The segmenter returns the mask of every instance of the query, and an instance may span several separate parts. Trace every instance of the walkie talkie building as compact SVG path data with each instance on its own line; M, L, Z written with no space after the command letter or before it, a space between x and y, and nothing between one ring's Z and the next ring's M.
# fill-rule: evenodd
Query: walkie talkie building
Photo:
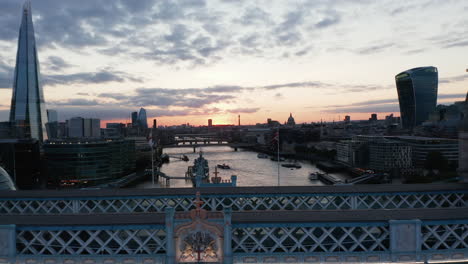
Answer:
M23 7L22 19L19 33L18 46L15 71L13 85L13 91L10 114L10 121L13 133L16 138L33 138L41 141L47 139L46 127L47 117L44 98L42 88L40 81L40 73L33 27L31 9L31 5L28 0Z
M438 82L438 72L436 67L428 66L430 67L424 67L414 68L400 73L395 77L399 101L400 111L403 128L407 129L411 129L427 120L430 114L435 110L437 102Z

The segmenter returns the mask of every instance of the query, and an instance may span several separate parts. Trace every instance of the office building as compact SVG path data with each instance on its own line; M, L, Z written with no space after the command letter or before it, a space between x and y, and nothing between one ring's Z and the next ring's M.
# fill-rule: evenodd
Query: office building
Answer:
M21 24L20 28L13 86L13 92L10 113L10 120L13 135L17 138L27 138L36 139L41 141L47 139L46 127L47 117L44 98L41 83L41 79L33 26L31 8L29 1L24 4Z
M398 95L399 99L400 113L403 128L407 129L411 129L421 124L428 119L430 114L434 111L437 103L438 81L438 72L436 67L419 67L402 72L395 77Z
M121 123L107 123L105 129L102 129L100 130L104 132L104 137L107 138L117 138L124 137L126 133L126 128L125 124Z
M208 127L212 127L212 119L208 119Z
M70 187L77 187L90 186L107 182L116 179L134 172L135 168L135 143L131 140L86 140L72 139L70 140L52 140L47 142L43 145L46 162L48 181L49 186Z
M350 123L351 119L352 118L348 115L346 115L344 121L346 123Z
M68 137L73 138L98 138L101 136L100 125L100 119L93 119L78 117L73 117L75 118L71 118L68 122Z
M132 126L137 126L138 124L138 112L132 112L131 114Z
M434 152L439 152L447 159L449 163L455 166L458 162L459 155L458 151L458 142L456 139L438 138L425 137L411 136L397 136L395 137L388 137L405 143L412 148L412 160L413 166L419 168L423 168L426 161L429 153Z
M48 122L58 122L58 114L56 110L48 109L47 108L47 112Z
M146 129L148 128L147 119L147 114L145 109L143 108L141 108L138 115L138 123L141 128Z
M75 117L68 120L68 136L71 138L79 138L83 137L83 118L79 117Z
M406 144L401 142L385 139L383 137L381 141L375 141L369 144L369 168L378 171L385 172L389 172L395 169L407 169L412 167L412 148Z
M341 163L353 167L358 167L367 166L369 158L368 155L368 147L362 141L356 140L344 140L336 143L336 160Z

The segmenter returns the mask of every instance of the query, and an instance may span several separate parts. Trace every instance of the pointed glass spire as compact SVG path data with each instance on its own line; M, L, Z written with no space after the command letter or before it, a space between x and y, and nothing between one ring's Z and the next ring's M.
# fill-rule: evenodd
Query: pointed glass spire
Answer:
M20 138L30 138L37 139L41 141L47 139L45 126L47 119L45 104L42 87L40 81L40 73L34 34L31 10L31 5L30 1L26 1L23 7L22 18L19 35L14 79L13 84L13 93L10 114L10 120L15 137Z

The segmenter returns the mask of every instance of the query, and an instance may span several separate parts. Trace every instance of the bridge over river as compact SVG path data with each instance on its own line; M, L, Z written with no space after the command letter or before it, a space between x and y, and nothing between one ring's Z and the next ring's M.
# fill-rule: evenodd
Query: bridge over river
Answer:
M0 263L284 263L304 263L435 262L468 261L468 184L452 184L438 185L426 184L422 185L375 185L304 187L265 187L149 189L81 190L57 191L28 191L4 192L0 194Z

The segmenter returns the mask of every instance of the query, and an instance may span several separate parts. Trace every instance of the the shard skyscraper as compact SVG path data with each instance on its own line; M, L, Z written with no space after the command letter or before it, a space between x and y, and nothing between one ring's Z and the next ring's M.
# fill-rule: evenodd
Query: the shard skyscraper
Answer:
M35 40L31 10L31 5L28 0L23 7L22 19L20 28L16 61L16 65L13 84L13 91L10 114L10 121L13 133L16 138L30 138L37 139L41 141L47 139L46 127L47 117L43 92L40 80L40 73Z

